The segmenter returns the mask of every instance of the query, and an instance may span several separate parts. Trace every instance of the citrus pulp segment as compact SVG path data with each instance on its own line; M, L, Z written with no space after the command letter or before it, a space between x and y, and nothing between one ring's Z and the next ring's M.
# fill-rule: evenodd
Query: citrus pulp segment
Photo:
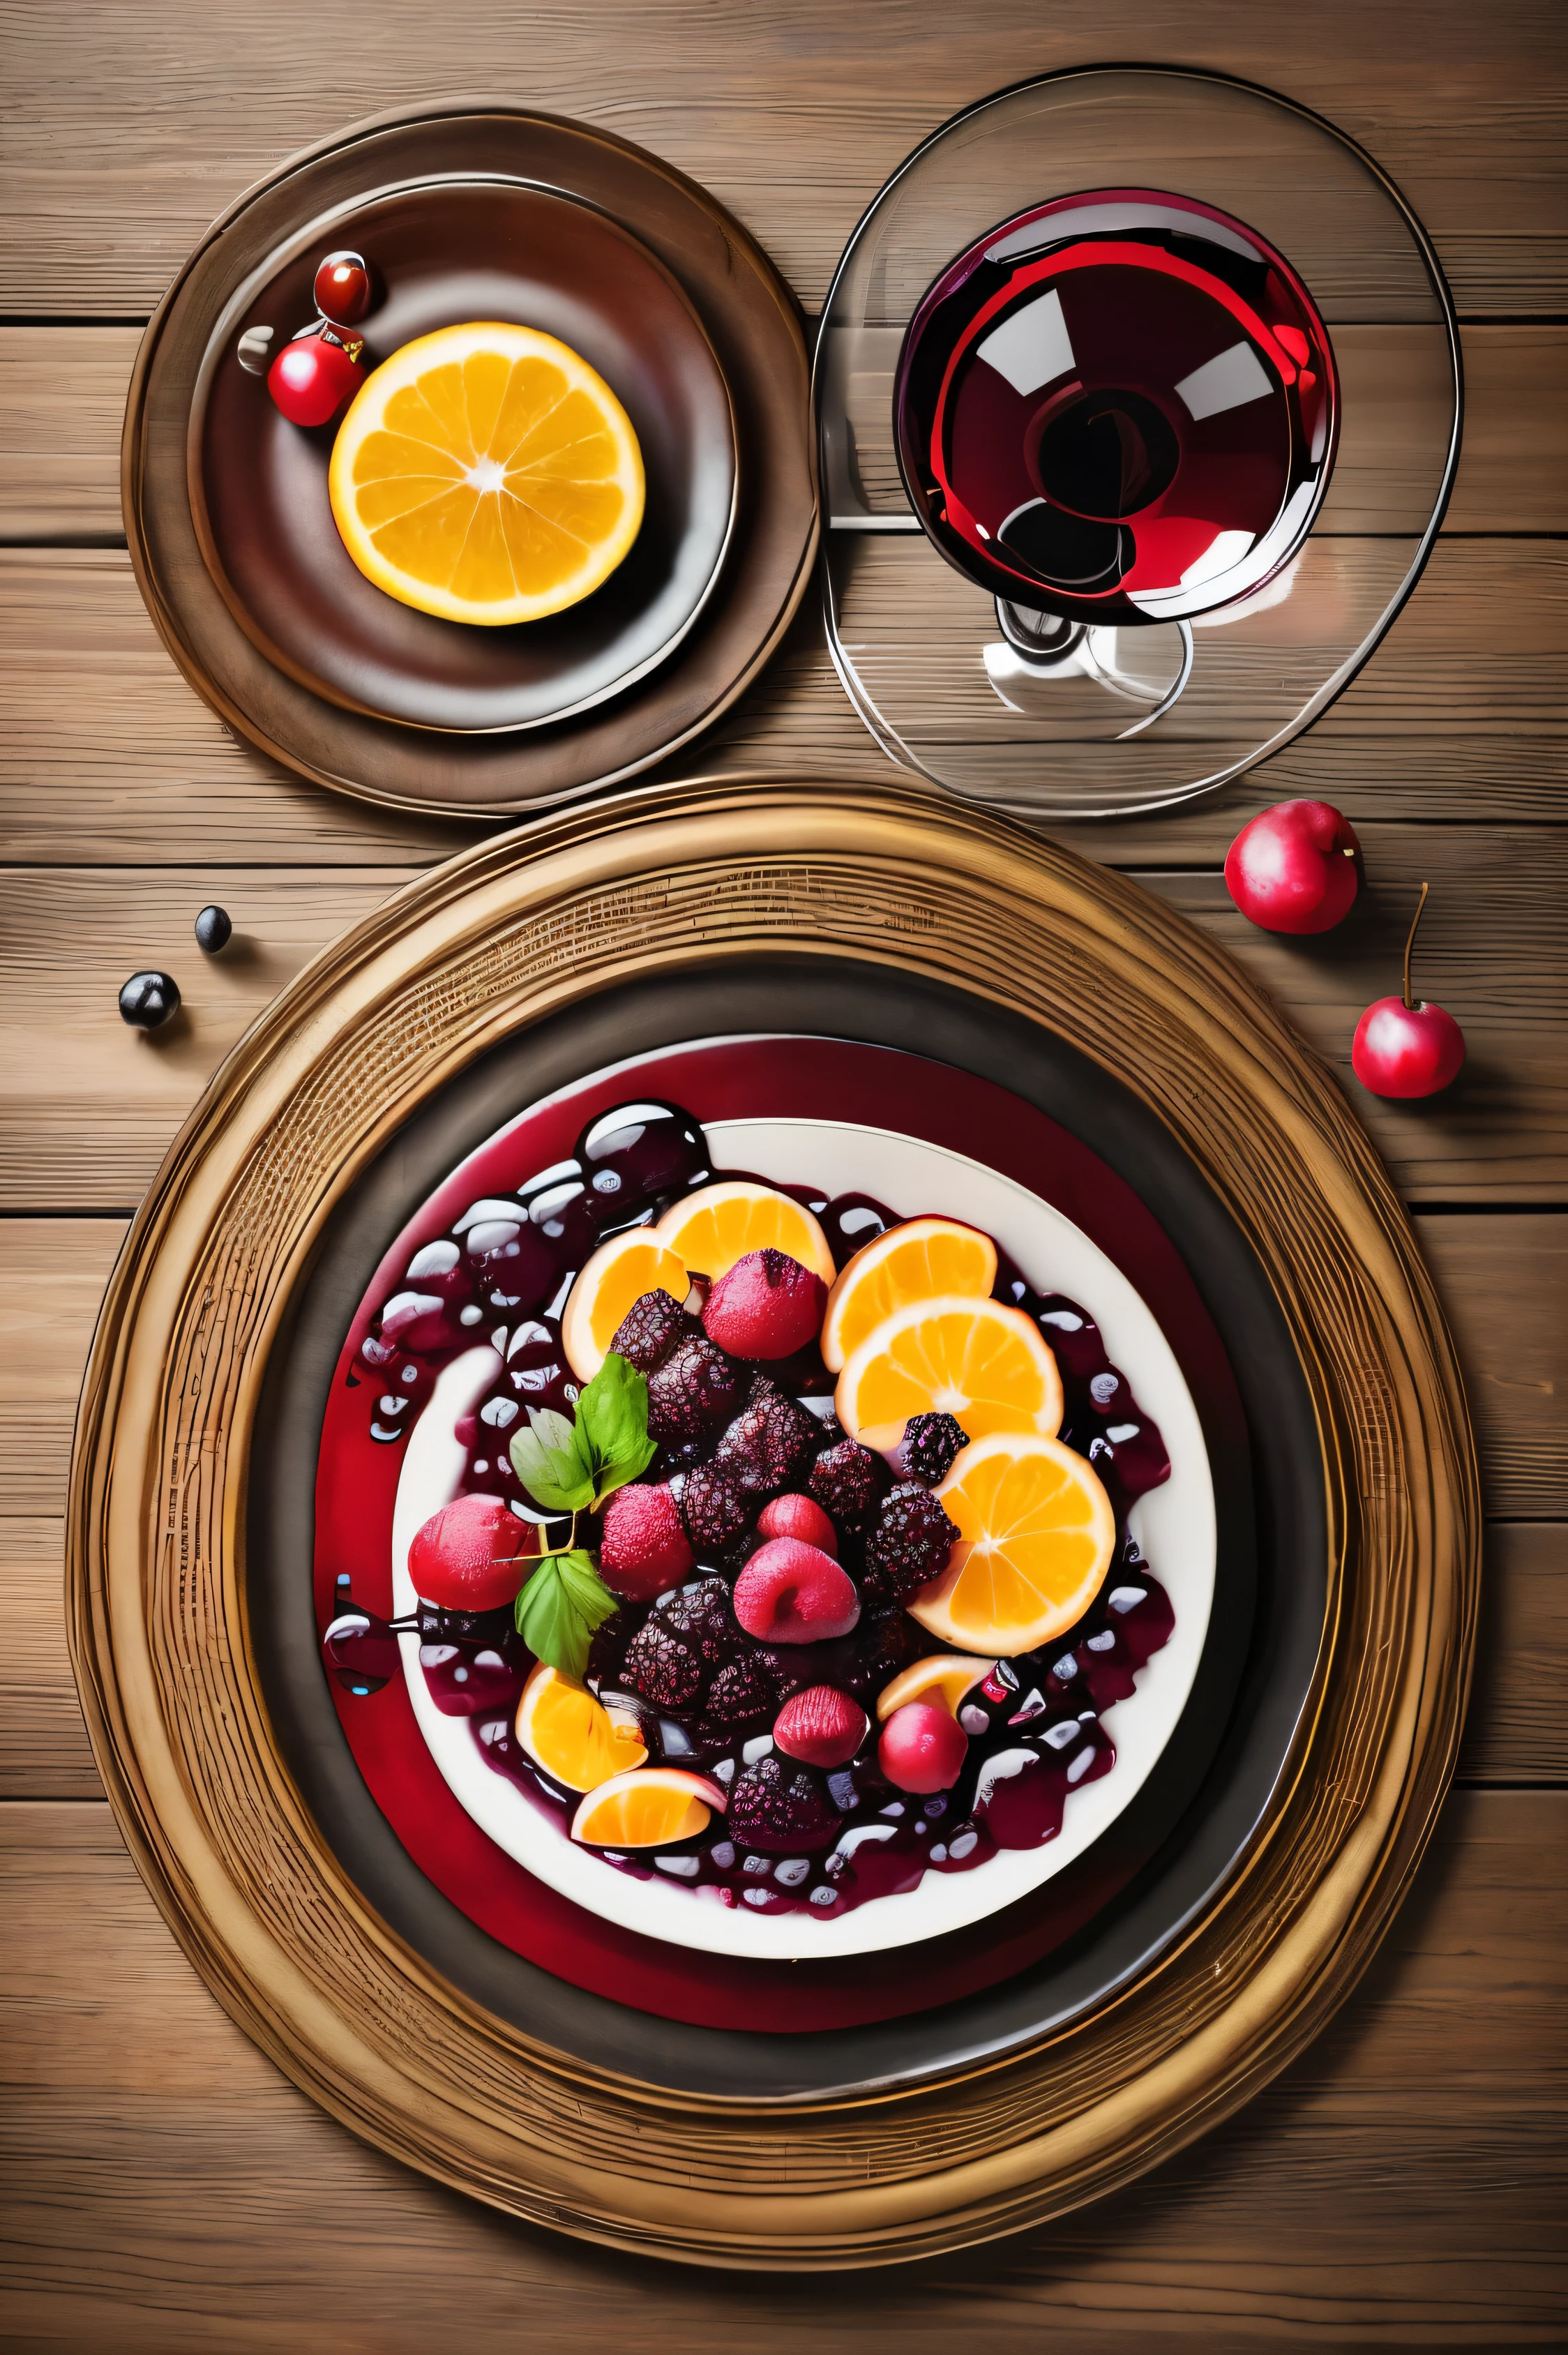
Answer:
M973 1228L944 1217L915 1219L887 1230L853 1256L833 1284L820 1337L823 1360L830 1370L838 1371L856 1347L887 1316L912 1301L951 1295L988 1296L996 1277L997 1256L992 1239Z
M1077 1623L1094 1598L1112 1560L1116 1536L1115 1514L1103 1485L1088 1462L1051 1436L999 1432L979 1439L961 1452L935 1494L960 1532L945 1571L905 1606L921 1625L944 1641L1008 1657L1031 1649Z
M690 1285L683 1260L661 1242L655 1230L645 1227L629 1230L608 1240L592 1254L575 1281L561 1318L561 1344L574 1374L584 1383L599 1371L615 1335L634 1303L648 1291L664 1290L679 1304L684 1302Z
M677 1254L688 1269L716 1284L739 1260L768 1247L786 1254L832 1285L837 1272L823 1230L809 1209L779 1190L751 1180L731 1179L704 1188L675 1203L654 1230L667 1248Z
M988 1676L996 1663L993 1657L966 1654L942 1653L926 1657L899 1673L881 1691L875 1705L878 1720L884 1721L911 1701L923 1701L941 1707L955 1718L965 1695Z
M667 1767L642 1767L617 1775L588 1794L577 1810L570 1830L573 1840L613 1849L660 1846L692 1838L705 1828L713 1812L724 1808L722 1787L699 1775Z
M583 1687L541 1661L531 1671L519 1700L516 1721L517 1739L537 1764L565 1787L588 1793L620 1774L642 1766L648 1752L637 1737L635 1721L619 1721Z
M589 596L625 558L641 527L645 497L644 468L635 432L614 392L581 357L552 336L514 324L474 323L436 331L402 346L368 378L339 427L328 473L333 517L351 559L370 581L399 601L444 619L485 625L512 624L539 619Z
M1056 1361L1033 1321L1014 1306L992 1300L949 1295L908 1303L876 1326L847 1359L836 1387L835 1410L846 1432L873 1449L895 1447L911 1418L933 1412L953 1414L971 1441L1000 1430L1053 1435L1061 1423L1062 1393Z

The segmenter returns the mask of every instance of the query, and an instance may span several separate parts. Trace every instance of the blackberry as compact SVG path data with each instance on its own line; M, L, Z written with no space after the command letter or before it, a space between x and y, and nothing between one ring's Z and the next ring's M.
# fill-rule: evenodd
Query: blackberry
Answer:
M720 1668L711 1681L705 1706L707 1715L723 1728L738 1727L756 1719L772 1718L775 1704L772 1686L753 1657L738 1657Z
M732 1785L725 1821L728 1837L746 1847L773 1853L819 1849L828 1845L838 1833L842 1819L831 1807L818 1777L811 1770L773 1754L740 1773Z
M795 1400L786 1396L765 1376L756 1376L742 1412L727 1427L713 1454L714 1465L731 1473L747 1496L759 1498L788 1488L804 1470L816 1438L816 1419Z
M865 1540L865 1565L860 1582L862 1595L868 1603L901 1604L944 1568L959 1532L933 1493L916 1482L904 1482L893 1487L881 1500L876 1523Z
M704 1681L703 1663L696 1652L663 1624L656 1614L645 1622L627 1648L619 1672L622 1682L656 1710L678 1710L692 1703Z
M754 1510L734 1473L718 1462L697 1465L686 1476L680 1495L681 1512L693 1546L705 1557L723 1553L749 1527Z
M681 1338L648 1378L648 1434L667 1446L680 1446L700 1437L732 1414L739 1401L740 1378L731 1362L707 1339L695 1336Z
M728 1589L719 1578L709 1578L681 1590L655 1611L654 1617L668 1633L686 1646L706 1667L713 1668L732 1657L741 1638L730 1612Z
M648 1376L668 1356L684 1331L689 1335L697 1329L672 1296L660 1288L642 1295L626 1314L611 1344L611 1351L624 1358L635 1369Z
M968 1435L955 1417L947 1413L929 1413L913 1417L906 1427L900 1453L905 1470L923 1482L933 1487L944 1478L958 1453L968 1444Z
M844 1438L820 1454L812 1468L807 1485L811 1495L826 1509L841 1529L852 1529L861 1525L872 1512L881 1484L882 1468L879 1458L857 1442Z
M922 1641L919 1631L901 1608L884 1612L868 1612L845 1645L852 1650L849 1663L841 1681L856 1699L870 1706L879 1693L919 1652Z

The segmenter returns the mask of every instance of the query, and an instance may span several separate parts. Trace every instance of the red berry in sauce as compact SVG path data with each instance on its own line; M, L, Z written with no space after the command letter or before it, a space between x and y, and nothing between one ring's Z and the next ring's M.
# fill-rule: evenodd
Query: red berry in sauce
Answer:
M499 1497L469 1493L441 1509L420 1529L409 1548L409 1574L419 1598L444 1609L474 1614L496 1609L515 1599L528 1571L522 1555L523 1528Z
M633 1601L650 1601L687 1577L696 1564L677 1499L668 1486L636 1483L622 1487L612 1496L604 1509L600 1561L603 1581L614 1593Z
M827 1290L820 1278L789 1255L771 1248L745 1254L714 1284L702 1311L702 1323L710 1339L731 1355L752 1360L774 1360L791 1356L816 1339L826 1306Z
M804 1644L848 1635L859 1622L860 1604L852 1582L836 1561L820 1549L790 1538L770 1539L746 1563L737 1581L733 1597L734 1616L746 1633L771 1644Z
M303 428L321 427L335 420L346 408L364 380L364 370L341 343L315 334L294 339L284 346L268 372L267 386L276 406L290 421Z
M362 319L370 306L372 292L368 272L363 256L346 249L329 254L319 266L313 285L313 298L321 315L340 326L351 326Z
M846 1764L859 1753L870 1725L866 1711L848 1695L831 1685L815 1685L795 1695L784 1704L773 1724L773 1738L779 1751L803 1763L826 1769Z
M827 1512L813 1497L794 1492L773 1499L763 1510L755 1524L763 1539L792 1538L816 1548L837 1559L838 1550L837 1533Z
M1259 927L1287 934L1313 934L1339 924L1356 899L1360 872L1360 849L1355 832L1339 812L1325 803L1303 799L1283 803L1255 817L1235 838L1227 856L1224 872L1228 890L1239 910Z
M896 1787L912 1794L933 1795L951 1788L961 1772L968 1747L967 1737L954 1717L936 1705L917 1701L907 1704L891 1714L881 1732L878 1754L882 1772Z

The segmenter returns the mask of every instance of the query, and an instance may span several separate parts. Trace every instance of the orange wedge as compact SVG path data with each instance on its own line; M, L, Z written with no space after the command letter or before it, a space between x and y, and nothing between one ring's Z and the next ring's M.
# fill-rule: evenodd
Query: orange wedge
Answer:
M618 1327L635 1301L648 1291L661 1288L681 1304L690 1287L684 1260L661 1242L655 1228L630 1229L602 1244L585 1263L569 1295L561 1321L561 1340L568 1360L580 1381L587 1382L600 1370Z
M648 1753L638 1737L635 1720L618 1719L581 1685L541 1662L530 1673L518 1703L515 1728L519 1743L543 1770L566 1787L588 1793L617 1775L641 1766Z
M989 1236L948 1218L928 1217L910 1220L885 1231L858 1252L833 1284L824 1320L820 1347L826 1366L837 1372L874 1327L909 1302L949 1295L982 1297L989 1294L996 1278L997 1250Z
M848 1358L836 1386L835 1411L846 1432L870 1448L895 1447L912 1416L935 1412L953 1413L972 1440L1000 1430L1053 1436L1060 1425L1063 1400L1055 1359L1031 1319L1011 1305L987 1299L948 1295L908 1303L874 1327Z
M622 1773L592 1791L580 1805L571 1825L571 1838L582 1843L613 1849L661 1846L688 1838L706 1828L713 1811L724 1808L725 1796L720 1786L702 1776L674 1768L654 1767Z
M1091 1604L1110 1564L1115 1542L1115 1516L1099 1478L1087 1461L1050 1436L997 1433L979 1439L961 1452L935 1493L960 1532L946 1569L905 1605L917 1622L939 1638L1004 1657L1031 1649L1073 1625Z
M550 336L516 325L474 323L443 329L404 345L366 379L337 432L329 469L329 496L336 526L351 560L373 584L404 603L449 620L492 626L530 622L585 599L618 567L636 538L645 508L644 470L635 433L615 394L581 356Z
M661 1241L691 1270L716 1283L736 1263L752 1252L769 1248L782 1252L816 1273L827 1286L835 1282L835 1264L823 1231L812 1213L787 1195L751 1180L726 1180L700 1189L672 1205L655 1230Z
M985 1679L996 1664L994 1657L944 1653L930 1656L914 1663L893 1678L879 1696L876 1706L877 1718L882 1721L909 1702L920 1700L943 1708L955 1718L966 1694Z

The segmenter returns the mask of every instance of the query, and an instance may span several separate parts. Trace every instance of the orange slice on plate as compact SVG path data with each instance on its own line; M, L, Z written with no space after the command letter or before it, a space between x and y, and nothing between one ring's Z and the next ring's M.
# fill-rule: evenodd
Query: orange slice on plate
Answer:
M654 1230L661 1240L692 1271L715 1283L743 1257L767 1247L782 1252L816 1273L827 1286L835 1283L836 1268L824 1231L812 1213L787 1195L753 1180L725 1180L702 1188L675 1203Z
M517 1710L516 1730L519 1743L543 1770L566 1787L588 1793L620 1774L640 1767L648 1754L638 1736L635 1718L621 1718L604 1708L586 1688L541 1661L530 1672Z
M911 1418L930 1412L955 1415L971 1441L1000 1430L1053 1436L1060 1425L1063 1398L1055 1359L1034 1322L1016 1307L988 1299L947 1296L910 1302L875 1327L848 1358L836 1386L835 1411L845 1431L869 1447L886 1450L896 1445Z
M615 393L580 355L552 336L515 324L473 323L440 330L404 346L368 376L337 430L328 474L333 515L349 557L368 580L400 602L447 620L492 626L530 622L577 602L598 588L628 554L642 524L645 483L637 437Z
M619 1849L660 1846L691 1838L705 1828L713 1812L723 1810L726 1797L720 1786L705 1777L667 1766L624 1772L589 1793L578 1808L570 1831L573 1839L594 1846Z
M833 1284L824 1320L820 1347L826 1366L837 1372L874 1327L908 1303L946 1295L984 1296L991 1293L998 1257L991 1239L974 1228L940 1216L914 1219L884 1231L855 1254Z
M635 1302L645 1293L659 1288L682 1304L690 1287L684 1260L661 1241L654 1227L630 1229L602 1244L585 1263L568 1297L561 1323L561 1345L579 1381L587 1382L599 1371L617 1330Z
M876 1717L882 1721L909 1702L923 1701L942 1708L955 1718L966 1694L987 1677L996 1663L994 1657L944 1653L926 1657L900 1673L883 1689L876 1702Z
M919 1624L944 1641L1007 1658L1048 1641L1076 1623L1094 1598L1111 1561L1116 1536L1114 1512L1102 1483L1088 1462L1051 1436L998 1433L979 1439L961 1452L935 1494L960 1531L945 1571L905 1604Z

